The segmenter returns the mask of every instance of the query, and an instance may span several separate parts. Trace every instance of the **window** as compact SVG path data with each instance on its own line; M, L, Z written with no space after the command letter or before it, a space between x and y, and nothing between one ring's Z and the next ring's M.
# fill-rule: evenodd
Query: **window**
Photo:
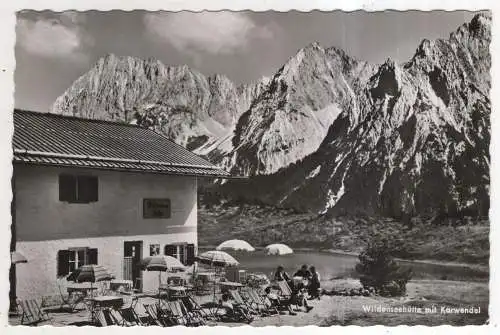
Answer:
M65 250L59 250L57 257L57 277L65 276L69 274L78 268L84 265L94 264L98 264L98 250L94 248L72 248Z
M189 244L183 243L185 244L176 244L166 245L164 249L164 255L171 256L178 259L179 261L185 265L191 265L194 263L195 251L195 244Z
M160 255L160 244L151 244L150 247L150 256L155 256Z
M98 202L98 178L95 176L77 175L79 176L65 174L61 174L59 177L59 200L62 201L72 203L83 203Z
M147 219L154 218L171 218L171 212L170 199L143 199L143 218Z

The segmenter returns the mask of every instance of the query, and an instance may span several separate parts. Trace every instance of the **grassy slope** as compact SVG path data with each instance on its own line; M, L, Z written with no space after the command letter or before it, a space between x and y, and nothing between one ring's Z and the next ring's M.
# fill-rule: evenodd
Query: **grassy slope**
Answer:
M428 326L447 325L459 326L466 325L480 325L485 323L488 318L489 291L487 283L462 282L431 280L418 280L407 283L407 295L403 298L363 297L334 297L337 306L341 305L344 298L344 306L341 311L335 310L320 324L324 326L339 325L351 325L364 326L383 325L387 326L410 325L424 325ZM362 305L401 307L426 308L436 307L436 313L378 313L374 312L368 313L363 310ZM441 314L441 307L480 307L481 314ZM360 286L353 280L343 280L350 283L350 286ZM338 283L334 281L333 286L338 287Z
M244 239L256 246L264 246L270 243L283 242L295 248L332 249L350 252L358 252L363 249L366 240L377 234L393 239L398 238L402 243L395 256L405 259L418 259L461 262L487 265L489 260L489 222L477 222L472 225L453 226L441 225L434 225L424 222L416 222L411 229L392 219L359 218L348 217L340 218L330 218L269 207L248 206L215 206L210 209L199 208L199 245L216 245L227 239L236 238Z

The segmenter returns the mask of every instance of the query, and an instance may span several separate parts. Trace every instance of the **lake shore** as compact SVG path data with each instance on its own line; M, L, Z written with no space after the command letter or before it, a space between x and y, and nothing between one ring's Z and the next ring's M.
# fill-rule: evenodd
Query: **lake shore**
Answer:
M490 256L489 247L489 222L485 219L478 219L471 222L455 222L451 224L439 224L417 217L411 226L394 219L367 216L359 217L335 217L319 216L312 213L296 213L292 211L273 207L249 205L239 206L214 206L207 208L200 206L198 211L199 219L199 244L213 247L228 239L242 239L255 246L263 246L273 243L283 242L295 250L330 251L346 255L356 255L364 249L367 243L375 236L393 241L393 256L401 260L439 265L460 266L475 269L488 270Z
M299 312L297 316L284 315L274 318L262 318L253 322L251 326L303 326L312 325L325 326L340 325L344 326L351 325L364 326L383 325L387 326L410 325L424 325L428 326L447 325L459 326L464 325L480 325L486 323L488 316L489 288L487 283L429 280L411 280L407 286L407 293L405 297L388 298L377 296L366 297L362 296L322 296L320 300L312 300L311 305L315 307L310 313ZM348 278L323 282L324 289L359 287L359 281ZM446 311L454 310L461 307L474 309L480 313L469 314L463 313L443 313L442 308ZM429 312L424 312L427 307Z
M398 261L412 263L416 263L434 265L438 265L454 267L462 267L482 271L489 271L489 265L458 262L437 260L427 259L410 259L394 258ZM346 251L338 249L327 249L317 250L313 248L294 248L294 251L299 252L315 252L328 253L334 255L344 255L356 257L359 255L359 252ZM211 245L213 246L200 246L199 248L202 250L214 250L218 246ZM255 247L256 251L262 251L266 248L262 247Z

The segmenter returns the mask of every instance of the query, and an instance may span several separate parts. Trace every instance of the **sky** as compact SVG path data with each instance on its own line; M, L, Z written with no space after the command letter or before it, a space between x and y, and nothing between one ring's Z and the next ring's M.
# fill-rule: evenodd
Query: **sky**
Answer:
M187 65L207 75L218 73L226 75L237 84L250 82L265 76L270 76L301 48L312 42L318 42L324 47L336 46L344 50L353 57L375 63L383 63L388 57L400 63L410 59L421 41L425 38L429 39L446 38L463 23L470 21L475 13L462 11L448 12L441 11L423 12L416 11L354 12L260 12L178 12L110 11L68 12L56 13L48 11L22 11L17 14L16 35L15 108L45 112L49 110L53 102L80 76L89 70L101 57L111 53L116 55L158 59L167 65Z

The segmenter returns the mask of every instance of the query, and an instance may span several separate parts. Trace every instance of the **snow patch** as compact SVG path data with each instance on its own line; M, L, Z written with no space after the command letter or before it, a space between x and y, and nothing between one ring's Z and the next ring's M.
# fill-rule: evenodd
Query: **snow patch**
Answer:
M345 190L344 181L350 166L345 170L341 182L341 186L335 194L330 188L328 191L326 203L324 209L319 213L321 214L325 214L329 209L334 207L342 197L345 193Z
M306 178L306 179L310 179L313 178L318 175L321 169L321 165L319 165L313 170L312 170Z

